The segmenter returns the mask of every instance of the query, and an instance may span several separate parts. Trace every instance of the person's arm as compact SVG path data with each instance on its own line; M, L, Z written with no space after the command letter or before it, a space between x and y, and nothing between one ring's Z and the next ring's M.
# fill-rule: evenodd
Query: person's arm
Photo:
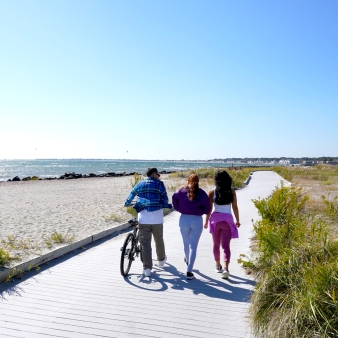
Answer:
M138 191L138 186L139 184L137 183L132 190L126 200L124 206L126 207L131 205L131 203L135 197L136 195L137 197Z
M210 190L208 194L209 201L209 205L210 209L207 215L206 216L204 227L205 229L208 228L208 224L209 220L212 210L213 204L214 190Z
M179 211L179 204L178 191L177 191L173 194L172 198L172 202L173 206L176 211Z
M235 223L237 227L240 227L241 223L240 225L239 214L237 202L237 198L235 190L232 190L233 196L232 208L236 219L236 222Z
M161 182L162 184L160 186L160 193L162 205L163 208L167 208L171 209L172 207L172 205L168 203L168 198L167 194L166 189L163 182Z

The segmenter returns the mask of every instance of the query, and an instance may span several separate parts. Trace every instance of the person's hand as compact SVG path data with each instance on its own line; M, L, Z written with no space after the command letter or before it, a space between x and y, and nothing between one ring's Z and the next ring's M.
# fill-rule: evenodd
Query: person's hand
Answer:
M236 221L236 223L235 223L237 227L238 228L239 228L241 224L239 223L241 222Z
M208 223L205 223L204 226L205 229L209 228L208 227Z

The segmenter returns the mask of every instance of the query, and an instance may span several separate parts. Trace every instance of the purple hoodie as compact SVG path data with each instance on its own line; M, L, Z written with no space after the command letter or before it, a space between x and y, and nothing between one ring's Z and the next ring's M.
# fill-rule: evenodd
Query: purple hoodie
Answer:
M189 200L187 194L187 188L184 187L178 190L174 193L172 198L172 202L174 209L182 214L200 216L204 214L208 214L210 211L210 203L209 198L205 191L200 188L196 198L192 201Z

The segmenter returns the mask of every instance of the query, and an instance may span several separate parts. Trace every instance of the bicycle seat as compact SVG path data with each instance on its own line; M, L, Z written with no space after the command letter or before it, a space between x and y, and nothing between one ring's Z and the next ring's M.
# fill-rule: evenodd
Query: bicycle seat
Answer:
M138 219L131 219L133 220L129 220L128 223L132 226L137 226L139 224L137 220Z

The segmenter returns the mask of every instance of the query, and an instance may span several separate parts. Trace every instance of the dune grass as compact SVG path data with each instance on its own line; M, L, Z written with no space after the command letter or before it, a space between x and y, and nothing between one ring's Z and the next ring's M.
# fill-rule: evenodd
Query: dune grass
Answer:
M226 170L233 179L233 188L236 189L242 188L244 186L244 182L249 176L252 169L247 167L240 169L234 170L231 166L226 168L205 168L195 169L184 171L173 173L168 176L174 178L183 178L187 179L190 174L196 174L200 179L207 179L209 184L213 186L213 181L215 174L218 170Z
M15 259L15 258L11 256L9 252L2 248L0 248L0 267L3 267L7 265L11 260Z
M258 282L251 300L250 312L253 330L256 337L278 338L291 337L338 337L338 242L335 234L332 230L337 223L338 213L336 198L330 199L322 195L320 205L311 203L311 197L300 188L296 186L288 187L283 186L273 191L269 198L253 200L261 217L254 225L255 235L252 247L253 251L251 260L242 259L238 260L253 272ZM308 179L311 174L311 181L319 181L319 177L330 177L331 182L336 182L338 171L334 168L327 168L320 167L311 169L305 168L290 169L286 168L278 169L279 173L289 180L295 180L300 177Z

